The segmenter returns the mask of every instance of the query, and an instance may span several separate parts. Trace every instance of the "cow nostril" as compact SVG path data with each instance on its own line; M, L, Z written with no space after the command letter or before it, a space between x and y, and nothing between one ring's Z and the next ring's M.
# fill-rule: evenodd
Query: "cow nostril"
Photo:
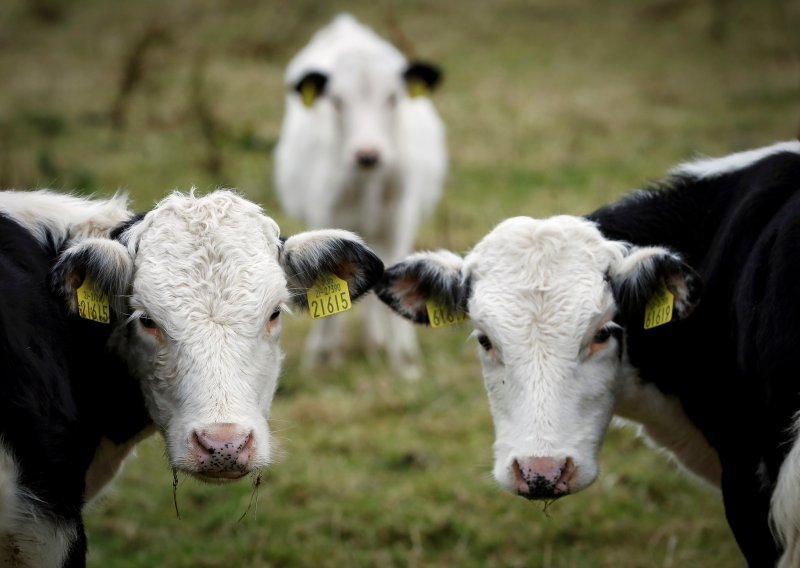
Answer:
M574 460L570 457L560 459L545 457L532 457L519 460L514 459L511 468L517 493L531 499L556 497L568 494L570 490L570 483L576 471Z
M380 159L380 155L377 151L373 150L361 150L356 153L356 161L359 166L363 168L371 168L375 166L379 163Z

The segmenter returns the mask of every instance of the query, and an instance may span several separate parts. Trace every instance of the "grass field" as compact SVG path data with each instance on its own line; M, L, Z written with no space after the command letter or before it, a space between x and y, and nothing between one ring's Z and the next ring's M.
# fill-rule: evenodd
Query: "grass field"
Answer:
M301 227L279 212L271 183L272 151L279 129L283 103L282 68L314 31L340 10L349 10L414 55L442 63L447 79L435 99L448 128L452 167L445 198L420 235L419 248L444 246L464 251L504 216L587 212L700 153L717 155L797 136L800 119L800 4L773 0L576 0L348 1L337 4L309 0L129 2L94 0L7 0L0 7L0 187L49 187L104 196L124 189L141 210L172 189L234 187L265 206L287 232ZM282 445L282 457L254 492L253 485L209 486L182 478L177 491L178 519L173 504L172 479L159 438L144 443L111 490L87 511L91 567L387 566L722 567L743 565L716 492L691 480L627 429L612 429L601 455L602 477L585 492L544 507L502 492L490 478L493 434L474 345L466 340L469 329L420 330L425 377L415 384L397 379L382 362L364 360L356 314L352 315L346 365L311 377L299 373L301 348L310 323L301 315L285 323L286 364L271 423Z

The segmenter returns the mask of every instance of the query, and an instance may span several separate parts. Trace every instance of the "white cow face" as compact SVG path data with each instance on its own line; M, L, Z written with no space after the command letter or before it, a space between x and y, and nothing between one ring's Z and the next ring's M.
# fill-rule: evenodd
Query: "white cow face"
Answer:
M431 298L449 308L468 312L478 342L485 383L496 431L494 476L504 488L529 498L553 498L583 489L593 482L598 473L597 454L614 410L626 369L622 324L630 314L640 313L663 279L675 297L674 312L678 318L688 316L697 298L700 283L695 273L676 256L662 248L634 248L604 238L593 224L580 218L563 216L542 220L518 217L505 221L482 240L463 260L451 252L419 253L388 269L377 289L380 297L397 312L420 323L428 323L425 302Z
M139 379L151 417L165 437L172 467L212 480L232 480L269 465L272 446L267 421L283 357L278 341L281 331L281 314L291 303L302 307L306 292L319 275L333 273L348 281L352 299L366 292L382 272L382 263L352 234L342 231L312 231L280 241L278 225L255 205L228 191L218 191L203 197L174 194L120 232L118 239L91 239L75 244L61 256L56 272L72 287L87 277L111 297L121 317L111 341L128 362L131 373Z
M336 59L329 74L314 72L304 75L294 86L306 104L314 104L318 97L328 112L333 112L336 129L336 139L340 141L341 154L346 170L357 175L364 175L392 168L397 158L398 108L408 100L409 90L415 95L420 89L429 92L436 87L442 75L437 68L429 64L417 62L409 65L404 69L397 67L394 61L386 59L385 54L360 51L347 51Z

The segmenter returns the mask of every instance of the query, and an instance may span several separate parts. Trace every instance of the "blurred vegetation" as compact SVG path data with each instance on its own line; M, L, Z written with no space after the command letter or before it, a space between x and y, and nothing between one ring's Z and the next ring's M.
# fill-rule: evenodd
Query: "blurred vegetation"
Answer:
M282 117L284 67L293 54L336 12L347 9L411 54L443 64L447 79L435 99L448 128L452 169L443 203L420 235L419 248L446 247L464 251L504 216L587 212L700 153L718 155L797 136L800 119L800 4L781 0L506 0L453 2L365 0L326 3L309 0L209 1L5 0L0 9L0 187L23 189L41 187L104 195L123 189L142 210L172 189L235 187L266 208L288 233L301 227L278 210L271 182L272 155ZM255 490L245 483L217 488L182 479L176 494L182 519L174 514L171 477L159 438L144 443L114 487L87 512L91 566L610 566L741 566L717 493L689 479L628 430L612 430L602 453L600 481L583 493L544 507L502 492L490 478L493 432L469 330L420 331L425 378L411 385L391 376L383 362L364 360L356 315L352 316L347 365L313 377L298 372L307 321L302 316L287 321L284 343L288 355L271 422L285 454Z

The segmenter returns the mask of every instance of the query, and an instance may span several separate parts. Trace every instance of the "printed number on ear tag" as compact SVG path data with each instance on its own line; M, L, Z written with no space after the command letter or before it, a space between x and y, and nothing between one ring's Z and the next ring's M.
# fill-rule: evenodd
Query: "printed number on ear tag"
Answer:
M94 288L92 283L87 277L77 290L77 297L79 313L80 317L100 323L106 324L110 323L110 313L108 296Z
M452 310L439 303L433 299L426 300L426 307L429 320L431 327L436 328L444 327L454 325L466 321L467 317L465 312L458 310Z
M424 81L420 80L413 80L408 83L407 87L408 93L411 98L422 97L428 96L430 94L429 89L427 85Z
M308 291L307 296L308 305L311 316L314 319L325 317L345 311L350 310L352 305L347 282L332 274L319 277Z
M662 279L660 286L647 303L645 308L644 329L649 329L663 325L671 321L673 313L674 297L672 293L668 290Z
M312 82L306 82L301 85L300 91L301 99L305 107L311 107L314 103L317 97L317 88Z

